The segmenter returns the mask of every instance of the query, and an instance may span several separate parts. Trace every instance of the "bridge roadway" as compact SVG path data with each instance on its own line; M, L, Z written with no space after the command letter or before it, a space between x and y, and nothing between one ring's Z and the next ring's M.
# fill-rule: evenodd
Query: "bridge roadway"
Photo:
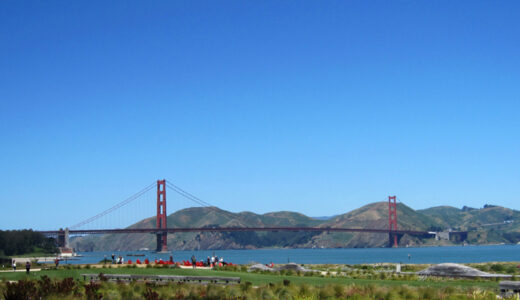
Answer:
M352 232L375 233L381 233L403 235L405 234L422 236L427 235L435 235L434 232L423 231L403 230L375 229L347 228L317 227L201 227L199 228L168 228L164 229L150 228L137 228L115 229L93 229L71 230L68 231L69 234L113 234L136 233L152 233L154 234L167 232L168 233L191 232L247 232L270 231L274 232L279 231L287 231L296 232L300 231L315 232ZM54 231L37 231L46 235L58 235L64 231L56 230Z

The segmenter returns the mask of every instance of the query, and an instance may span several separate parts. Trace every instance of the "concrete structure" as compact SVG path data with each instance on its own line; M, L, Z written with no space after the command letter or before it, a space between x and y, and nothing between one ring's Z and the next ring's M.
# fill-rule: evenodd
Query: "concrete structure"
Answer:
M440 264L434 265L424 270L415 273L420 276L433 276L442 277L465 278L511 278L511 275L500 274L496 274L484 272L474 268L469 267L464 265L453 263L444 263Z

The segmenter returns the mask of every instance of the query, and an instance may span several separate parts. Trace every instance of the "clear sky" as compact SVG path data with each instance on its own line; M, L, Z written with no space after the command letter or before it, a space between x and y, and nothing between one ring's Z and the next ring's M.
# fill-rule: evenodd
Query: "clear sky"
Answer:
M27 228L43 229L69 226L118 203L155 180L164 177L202 199L226 210L262 212L293 210L312 216L337 215L395 194L404 203L415 209L441 205L481 207L488 202L520 210L520 1L22 1L0 1L0 229ZM168 208L170 212L193 204L170 200Z

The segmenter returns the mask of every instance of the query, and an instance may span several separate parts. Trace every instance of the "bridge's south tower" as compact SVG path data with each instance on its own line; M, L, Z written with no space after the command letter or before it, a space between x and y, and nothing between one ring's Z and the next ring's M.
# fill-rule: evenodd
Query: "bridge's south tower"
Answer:
M167 229L166 199L166 180L157 180L157 208L156 229L158 230L156 235L157 237L157 252L165 252L168 250L167 245L167 232L165 231L161 232L160 229Z

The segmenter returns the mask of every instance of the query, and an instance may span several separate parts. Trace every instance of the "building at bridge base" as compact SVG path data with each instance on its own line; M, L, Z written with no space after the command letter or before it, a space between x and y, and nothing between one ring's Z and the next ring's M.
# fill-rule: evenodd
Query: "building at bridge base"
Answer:
M64 257L65 256L73 256L74 254L74 249L70 247L69 240L69 228L65 228L65 230L61 229L59 231L57 237L57 241L58 247L60 254L60 256Z
M157 231L156 235L157 241L157 245L156 252L168 252L167 241L167 231L166 233L167 225L166 202L166 180L157 180L157 212L156 227ZM162 228L165 231L161 231Z

